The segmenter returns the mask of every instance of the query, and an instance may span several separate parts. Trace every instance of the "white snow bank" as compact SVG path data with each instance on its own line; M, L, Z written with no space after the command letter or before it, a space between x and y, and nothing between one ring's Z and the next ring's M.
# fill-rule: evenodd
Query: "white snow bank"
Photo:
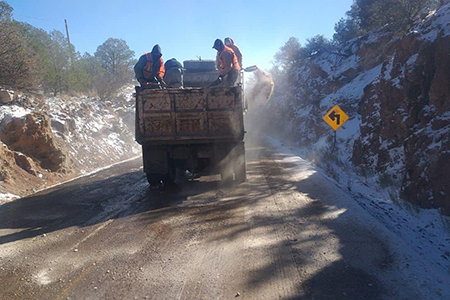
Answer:
M0 124L4 125L8 123L14 118L22 118L26 115L32 112L31 111L31 110L23 108L23 107L16 106L14 105L10 106L2 105L4 106L0 106Z
M321 101L321 105L325 110L330 108L335 105L338 104L339 100L345 99L350 100L359 100L364 93L364 88L380 76L382 67L382 64L381 64L361 74L354 79L350 83L345 85L335 93L331 94L326 97Z
M0 205L7 203L16 199L20 198L20 196L9 193L0 193Z

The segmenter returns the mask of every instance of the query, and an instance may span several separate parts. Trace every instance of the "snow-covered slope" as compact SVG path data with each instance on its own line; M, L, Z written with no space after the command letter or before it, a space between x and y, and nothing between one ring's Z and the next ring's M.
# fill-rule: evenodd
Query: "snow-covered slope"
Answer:
M133 87L127 87L122 90L114 100L108 101L85 97L80 98L72 97L59 98L55 97L38 100L40 98L20 95L10 104L0 106L0 150L3 159L0 163L0 201L6 202L50 185L138 155L140 154L139 146L134 139L134 108Z
M443 213L450 214L450 181L446 179L450 169L450 44L450 4L446 4L420 22L407 34L399 36L381 29L337 46L331 51L322 51L312 58L298 63L286 79L277 84L264 120L269 120L271 125L265 128L274 135L283 134L303 148L305 156L317 163L337 180L347 180L346 172L358 173L367 185L377 182L384 187L389 187L392 197L399 197L426 208L442 208ZM321 118L335 105L339 105L351 118L337 133L337 140L334 144L334 133Z

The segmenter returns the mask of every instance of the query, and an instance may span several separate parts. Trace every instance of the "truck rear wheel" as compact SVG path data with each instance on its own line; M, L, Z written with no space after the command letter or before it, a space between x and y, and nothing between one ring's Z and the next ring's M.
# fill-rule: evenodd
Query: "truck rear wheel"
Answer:
M170 157L168 148L163 146L159 146L145 145L143 147L143 151L144 171L146 174L148 182L152 185L158 185L162 182L166 185L170 185L174 182L175 178L175 170L174 159Z
M158 185L163 181L164 176L163 174L151 173L146 173L147 179L147 180L151 186Z
M174 184L175 177L170 174L169 174L148 173L145 175L147 176L147 180L151 186L153 186L161 184L161 183L165 185L170 186Z

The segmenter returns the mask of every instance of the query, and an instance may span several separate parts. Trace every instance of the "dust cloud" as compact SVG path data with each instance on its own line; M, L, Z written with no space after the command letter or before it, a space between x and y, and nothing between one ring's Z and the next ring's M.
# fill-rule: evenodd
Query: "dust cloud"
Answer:
M251 66L244 69L245 72L252 72L251 78L246 82L245 93L245 99L246 99L248 108L245 117L245 127L247 131L252 132L257 135L259 135L266 125L264 121L265 119L263 116L267 113L266 109L274 88L274 83L271 74L256 66Z
M274 87L274 83L271 74L265 71L257 66L251 66L243 70L246 72L252 72L253 78L249 81L248 86L246 89L246 97L248 104L249 111L257 111L267 104L272 94Z

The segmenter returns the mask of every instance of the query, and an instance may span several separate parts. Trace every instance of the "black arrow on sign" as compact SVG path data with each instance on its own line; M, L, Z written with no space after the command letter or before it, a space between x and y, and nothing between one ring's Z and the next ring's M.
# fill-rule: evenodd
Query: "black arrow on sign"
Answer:
M335 111L333 111L333 112L329 114L329 118L333 121L335 121L336 118L337 120L337 125L341 124L340 123L340 116L338 113L337 115Z

